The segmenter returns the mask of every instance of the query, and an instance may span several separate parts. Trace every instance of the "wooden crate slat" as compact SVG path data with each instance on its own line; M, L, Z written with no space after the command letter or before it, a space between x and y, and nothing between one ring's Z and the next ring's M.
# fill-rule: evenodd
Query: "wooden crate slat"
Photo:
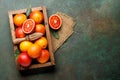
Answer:
M53 53L53 49L52 44L50 32L48 21L47 15L46 8L47 7L43 6L43 10L44 16L45 19L44 19L46 31L47 39L49 40L48 45L51 57L50 55L50 59L51 59L53 66L55 63L55 61L53 57L54 57Z

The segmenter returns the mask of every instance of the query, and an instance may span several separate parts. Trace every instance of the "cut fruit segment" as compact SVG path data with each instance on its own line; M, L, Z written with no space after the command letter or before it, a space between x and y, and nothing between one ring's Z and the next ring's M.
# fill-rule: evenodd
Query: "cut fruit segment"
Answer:
M49 19L49 24L52 29L57 30L61 27L62 21L60 17L61 16L56 15L58 14L54 14L50 16Z
M35 23L33 19L29 19L25 20L22 26L22 29L24 33L28 34L33 32L35 28Z

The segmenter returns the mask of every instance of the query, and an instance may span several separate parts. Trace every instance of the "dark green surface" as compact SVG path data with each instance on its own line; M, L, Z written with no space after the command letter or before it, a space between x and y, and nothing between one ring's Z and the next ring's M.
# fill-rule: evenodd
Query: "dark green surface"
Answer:
M120 80L120 0L0 0L0 80ZM8 16L7 12L10 10L14 10L21 9L29 7L29 3L30 5L31 3L32 7L41 6L45 5L47 7L48 15L49 16L54 13L58 11L65 13L73 17L76 21L76 26L75 26L73 35L67 40L55 54L56 62L55 71L45 73L41 73L33 74L26 76L22 76L17 70L14 61L13 52L13 48L11 40Z

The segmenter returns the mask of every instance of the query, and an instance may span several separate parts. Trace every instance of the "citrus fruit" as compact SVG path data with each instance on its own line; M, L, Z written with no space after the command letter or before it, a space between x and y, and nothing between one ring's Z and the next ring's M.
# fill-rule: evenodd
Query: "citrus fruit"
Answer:
M41 37L41 38L35 41L35 44L37 44L43 49L45 49L47 46L48 42L46 38L45 37Z
M54 14L50 16L49 19L49 24L52 29L57 30L61 27L62 21L60 17L61 16L56 15L58 14Z
M35 28L35 32L39 32L45 34L45 26L42 24L37 24Z
M32 58L36 58L40 56L41 54L41 47L39 45L35 44L34 44L30 46L27 52L28 52L28 55Z
M21 27L23 23L27 18L27 16L26 15L21 13L22 14L17 14L13 17L13 21L16 26Z
M35 28L35 24L34 20L30 19L26 19L28 20L25 20L22 26L22 29L24 33L28 34L33 32Z
M23 32L21 27L17 27L15 30L15 35L17 38L21 38L25 37L25 33Z
M32 58L28 56L29 55L25 52L23 52L19 54L17 60L17 62L21 65L25 67L27 67L31 64L32 60Z
M19 46L20 50L20 51L25 52L26 52L33 43L29 41L22 41Z
M43 13L37 10L33 11L30 13L30 14L29 18L34 20L36 24L38 24L42 23L44 16L43 18Z
M41 51L41 54L37 59L38 62L41 63L45 63L49 60L50 54L48 50L44 49Z

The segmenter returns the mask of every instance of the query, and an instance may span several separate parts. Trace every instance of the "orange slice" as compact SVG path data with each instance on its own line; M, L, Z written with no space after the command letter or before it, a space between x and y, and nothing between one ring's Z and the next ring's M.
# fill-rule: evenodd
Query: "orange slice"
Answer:
M22 26L22 29L24 33L28 34L33 32L35 28L35 23L33 19L29 19L25 20Z
M62 22L61 17L56 14L54 14L50 16L49 19L49 24L52 29L57 30L61 27Z

